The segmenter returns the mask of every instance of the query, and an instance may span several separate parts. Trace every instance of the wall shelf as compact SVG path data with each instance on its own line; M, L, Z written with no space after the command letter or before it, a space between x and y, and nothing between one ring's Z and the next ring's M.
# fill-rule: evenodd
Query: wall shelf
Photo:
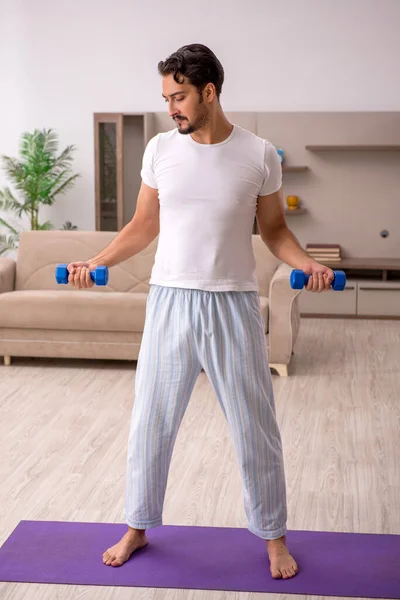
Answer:
M285 210L285 214L288 215L295 215L304 214L308 212L306 208L299 208L292 210L286 208Z
M305 148L310 151L350 151L400 151L400 145L395 144L391 145L367 145L361 144L363 145L306 145Z
M282 165L282 172L285 173L291 173L291 172L295 173L305 172L309 170L309 167L307 166L296 166L286 165Z

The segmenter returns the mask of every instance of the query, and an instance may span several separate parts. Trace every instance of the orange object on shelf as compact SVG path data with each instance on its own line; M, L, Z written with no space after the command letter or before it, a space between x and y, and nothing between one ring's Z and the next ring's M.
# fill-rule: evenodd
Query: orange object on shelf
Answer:
M291 196L287 196L286 201L287 205L289 210L295 210L298 208L299 202L299 197L294 195L289 195Z

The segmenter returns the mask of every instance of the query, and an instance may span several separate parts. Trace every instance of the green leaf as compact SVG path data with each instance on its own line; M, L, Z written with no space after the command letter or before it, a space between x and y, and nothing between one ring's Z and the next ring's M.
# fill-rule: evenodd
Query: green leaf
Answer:
M46 222L40 225L38 225L37 230L49 230L53 229L53 225L50 221L46 221Z
M6 156L2 157L3 164L3 168L10 179L13 180L16 185L20 185L23 184L29 175L27 172L26 165L21 163L16 159Z
M43 130L40 134L42 137L43 145L43 149L46 154L51 155L55 154L58 149L58 137L55 131L51 129L47 130Z
M19 232L11 225L2 218L0 216L0 225L1 225L7 229L13 234L15 235L19 235Z
M13 195L9 187L0 190L0 211L12 211L16 212L20 209L22 205L18 201Z
M71 154L76 150L75 146L71 145L64 150L56 160L54 164L55 169L56 168L63 169L69 169L70 167L70 163L72 162L73 158Z
M64 170L59 173L59 175L53 180L48 179L50 178L46 178L43 183L44 186L42 190L41 197L43 201L47 204L52 204L58 192L54 190L60 187L64 183L64 179L69 176L69 171Z
M16 250L18 246L19 236L20 235L8 235L0 234L0 256L5 253L11 251Z
M54 191L51 197L53 198L57 195L61 193L64 193L73 186L74 182L81 175L77 174L71 177L66 181L58 188Z
M63 230L77 230L78 228L77 226L72 224L70 221L66 221L61 228Z

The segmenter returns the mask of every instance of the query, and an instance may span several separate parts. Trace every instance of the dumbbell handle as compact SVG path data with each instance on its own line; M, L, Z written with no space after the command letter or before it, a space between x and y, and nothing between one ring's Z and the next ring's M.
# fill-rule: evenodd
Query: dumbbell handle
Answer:
M107 285L108 281L108 268L104 266L99 266L94 270L90 270L90 278L96 285L103 286ZM66 264L59 264L56 268L55 276L57 283L62 284L67 284L68 282L69 272Z
M290 279L290 284L293 289L302 289L308 282L310 275L306 274L301 270L294 269L291 274ZM344 272L339 270L334 272L334 278L331 284L332 289L336 291L341 291L345 288L346 282L346 276Z

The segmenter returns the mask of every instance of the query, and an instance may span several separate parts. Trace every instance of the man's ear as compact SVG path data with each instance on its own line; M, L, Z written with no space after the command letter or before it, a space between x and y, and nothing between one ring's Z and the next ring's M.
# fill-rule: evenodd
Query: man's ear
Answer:
M205 99L209 102L211 102L216 96L216 89L213 83L208 83L204 91L205 93Z

